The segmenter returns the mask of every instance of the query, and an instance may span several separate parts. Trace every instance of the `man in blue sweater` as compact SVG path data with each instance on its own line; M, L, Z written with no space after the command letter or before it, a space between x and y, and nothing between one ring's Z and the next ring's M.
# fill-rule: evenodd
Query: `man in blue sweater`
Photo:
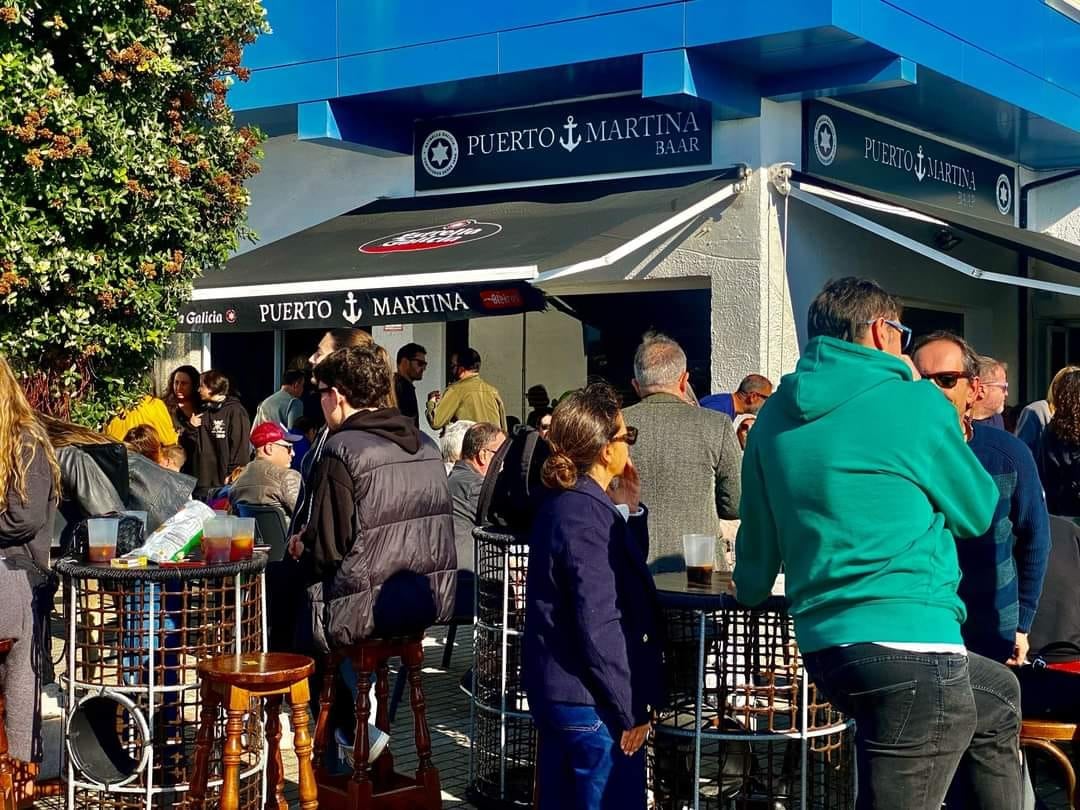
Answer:
M982 537L956 544L962 576L958 592L967 609L967 619L961 629L968 650L1015 666L1026 662L1029 632L1037 610L1050 551L1049 521L1043 490L1031 451L1010 433L971 421L971 409L979 394L978 357L967 342L950 332L936 332L918 341L912 358L922 377L932 380L956 408L971 450L998 485L999 497L990 529Z

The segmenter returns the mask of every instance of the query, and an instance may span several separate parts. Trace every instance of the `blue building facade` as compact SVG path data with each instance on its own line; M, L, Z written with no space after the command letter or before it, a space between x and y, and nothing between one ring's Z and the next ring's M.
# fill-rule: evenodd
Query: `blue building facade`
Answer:
M261 239L199 285L185 329L213 331L206 360L221 366L259 340L276 348L270 378L302 352L313 333L349 312L388 346L419 338L435 360L465 341L477 345L514 411L524 408L523 388L540 382L560 392L592 373L623 376L635 334L660 327L688 341L698 389L727 390L749 371L779 377L798 357L806 303L827 277L870 274L903 297L918 328L951 327L1010 364L1015 398L1036 398L1055 367L1080 358L1080 72L1080 26L1070 0L995 0L943 3L926 0L550 0L544 3L474 0L448 5L425 0L266 0L272 31L244 54L253 78L229 92L238 116L269 133L263 172L252 184L251 222ZM469 307L450 313L423 312L424 297L458 290ZM528 306L524 286L545 293L547 310ZM399 242L351 243L383 228ZM490 300L513 301L507 313L477 310ZM453 226L483 234L486 222L495 235L437 234ZM445 241L416 250L417 233ZM311 315L274 321L268 313Z

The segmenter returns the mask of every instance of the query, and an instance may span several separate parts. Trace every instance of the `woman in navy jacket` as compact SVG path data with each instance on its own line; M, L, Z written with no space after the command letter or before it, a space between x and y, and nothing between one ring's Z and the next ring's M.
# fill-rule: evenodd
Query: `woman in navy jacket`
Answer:
M614 389L597 383L564 399L554 412L549 437L552 453L543 470L544 482L553 492L537 514L530 537L523 671L531 711L539 731L539 810L643 809L646 805L646 771L643 745L650 729L652 712L663 700L661 619L654 583L646 565L648 541L645 509L638 504L639 484L628 454L637 431L625 425Z

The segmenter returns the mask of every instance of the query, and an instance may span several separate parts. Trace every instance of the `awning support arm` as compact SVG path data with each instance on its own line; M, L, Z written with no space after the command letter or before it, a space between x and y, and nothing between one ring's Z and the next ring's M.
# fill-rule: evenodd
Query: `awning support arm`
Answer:
M533 284L539 284L563 277L612 265L631 254L699 216L717 205L747 188L749 183L750 169L744 165L740 172L740 179L728 185L646 231L603 256L550 270L539 274L534 280Z
M803 188L802 184L789 182L773 183L779 193L787 194L808 205L956 271L975 279L1072 296L1080 297L1080 287L1044 281L982 270L884 226L822 198Z

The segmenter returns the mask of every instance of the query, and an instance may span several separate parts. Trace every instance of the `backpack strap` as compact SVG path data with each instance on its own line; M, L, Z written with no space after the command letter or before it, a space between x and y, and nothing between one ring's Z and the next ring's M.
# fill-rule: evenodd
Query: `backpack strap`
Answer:
M502 470L503 464L513 441L513 437L508 437L503 443L493 457L484 479L478 499L477 511L474 520L475 525L480 526L486 525L489 520L489 515L499 475Z

